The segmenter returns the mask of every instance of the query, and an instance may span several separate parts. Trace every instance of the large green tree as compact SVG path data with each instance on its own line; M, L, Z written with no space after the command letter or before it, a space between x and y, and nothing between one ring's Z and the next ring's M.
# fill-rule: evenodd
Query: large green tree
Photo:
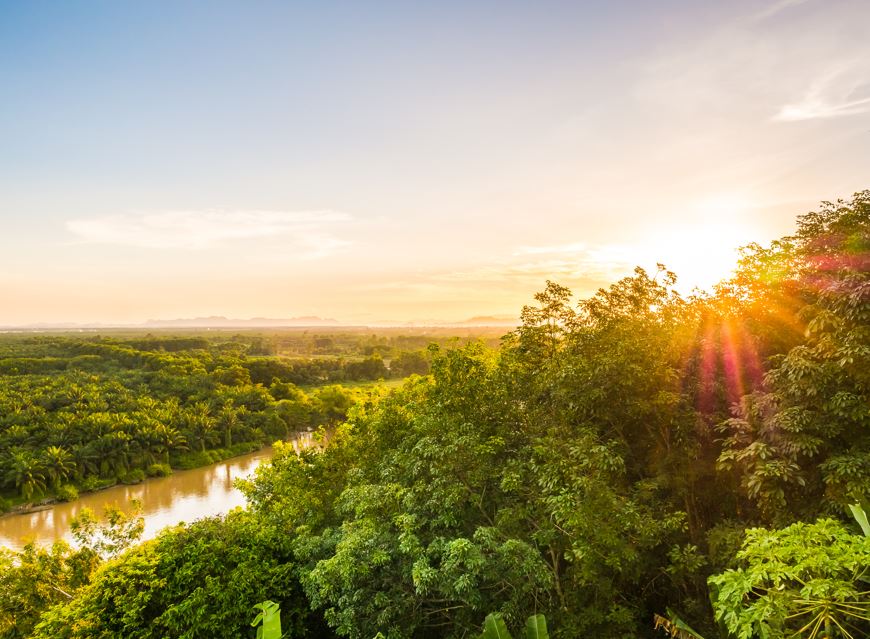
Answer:
M722 468L737 472L748 495L758 502L770 520L786 521L796 518L810 518L821 512L840 512L846 504L870 496L870 191L863 191L847 202L825 203L820 210L799 218L797 233L781 249L780 261L792 265L787 277L799 288L801 299L807 302L797 314L805 329L805 340L777 359L766 377L766 388L745 397L723 429L726 445L719 462Z

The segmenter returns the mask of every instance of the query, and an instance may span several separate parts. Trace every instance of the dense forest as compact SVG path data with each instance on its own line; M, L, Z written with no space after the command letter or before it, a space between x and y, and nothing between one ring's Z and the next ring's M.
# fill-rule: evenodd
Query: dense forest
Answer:
M365 383L429 372L429 357L424 344L398 336L389 339L382 336L291 332L209 337L193 335L146 336L122 335L81 337L23 334L0 336L0 512L14 505L52 497L72 499L82 490L94 490L120 481L134 484L149 475L165 475L173 468L191 468L255 449L298 432L339 423L353 403L368 395ZM290 351L298 356L272 354Z
M641 270L576 303L568 289L551 281L521 313L522 324L494 349L480 343L426 351L432 367L377 400L361 401L341 415L328 447L300 452L278 443L276 456L243 485L250 508L167 530L154 540L122 548L134 537L122 517L107 534L119 543L28 549L0 556L0 637L67 638L250 637L254 604L268 598L280 604L288 637L417 638L478 637L485 615L496 612L514 629L533 613L544 613L553 637L627 638L664 636L720 638L863 637L870 635L870 544L849 511L870 496L870 190L798 217L795 233L767 246L746 246L733 277L710 292L683 296L674 289L677 277L663 266L653 273ZM241 413L232 441L281 435L294 424L280 417L280 401L295 402L293 380L240 353L222 354L215 344L179 355L138 344L33 338L15 363L5 354L0 436L8 455L28 455L65 445L73 456L118 432L172 428L195 449L220 444L227 430L224 410ZM101 417L108 406L127 406L120 427ZM215 423L210 439L197 419L206 414ZM165 458L165 447L151 450L154 462Z

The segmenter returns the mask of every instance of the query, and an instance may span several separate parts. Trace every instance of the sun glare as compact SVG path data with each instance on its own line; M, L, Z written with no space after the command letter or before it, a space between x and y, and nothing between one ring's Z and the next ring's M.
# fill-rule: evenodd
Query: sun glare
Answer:
M744 198L731 195L722 195L703 200L692 208L694 222L657 234L652 238L653 244L651 248L659 262L663 262L678 275L678 288L685 293L697 288L707 290L720 281L729 277L736 267L739 248L759 239L756 230L746 218L751 206Z

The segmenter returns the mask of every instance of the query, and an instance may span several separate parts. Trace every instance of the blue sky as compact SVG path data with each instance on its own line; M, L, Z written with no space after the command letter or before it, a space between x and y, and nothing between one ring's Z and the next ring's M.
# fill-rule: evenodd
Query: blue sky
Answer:
M707 285L726 272L738 244L775 238L792 230L795 215L870 185L870 4L862 1L439 3L8 2L0 0L0 298L0 324L63 321L137 322L147 318L222 314L236 317L318 315L350 322L450 320L483 314L513 315L549 277L585 294L634 267L664 261L676 269L686 286Z

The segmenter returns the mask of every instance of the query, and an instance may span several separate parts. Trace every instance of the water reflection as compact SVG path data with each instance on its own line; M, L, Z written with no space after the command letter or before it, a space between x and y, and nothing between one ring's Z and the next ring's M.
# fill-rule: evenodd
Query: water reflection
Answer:
M50 543L61 538L71 540L69 526L72 519L86 506L101 516L104 505L113 504L129 512L131 499L139 500L142 504L145 527L142 540L153 538L159 530L167 526L224 513L236 507L245 505L244 496L232 486L234 479L250 475L260 462L271 457L273 449L267 448L260 451L231 459L206 467L185 471L177 471L168 477L150 479L138 485L130 486L119 485L102 491L86 494L74 502L55 504L45 510L24 514L12 514L0 518L0 544L18 551L30 538L40 543ZM311 433L303 433L292 443L297 450L311 445Z

